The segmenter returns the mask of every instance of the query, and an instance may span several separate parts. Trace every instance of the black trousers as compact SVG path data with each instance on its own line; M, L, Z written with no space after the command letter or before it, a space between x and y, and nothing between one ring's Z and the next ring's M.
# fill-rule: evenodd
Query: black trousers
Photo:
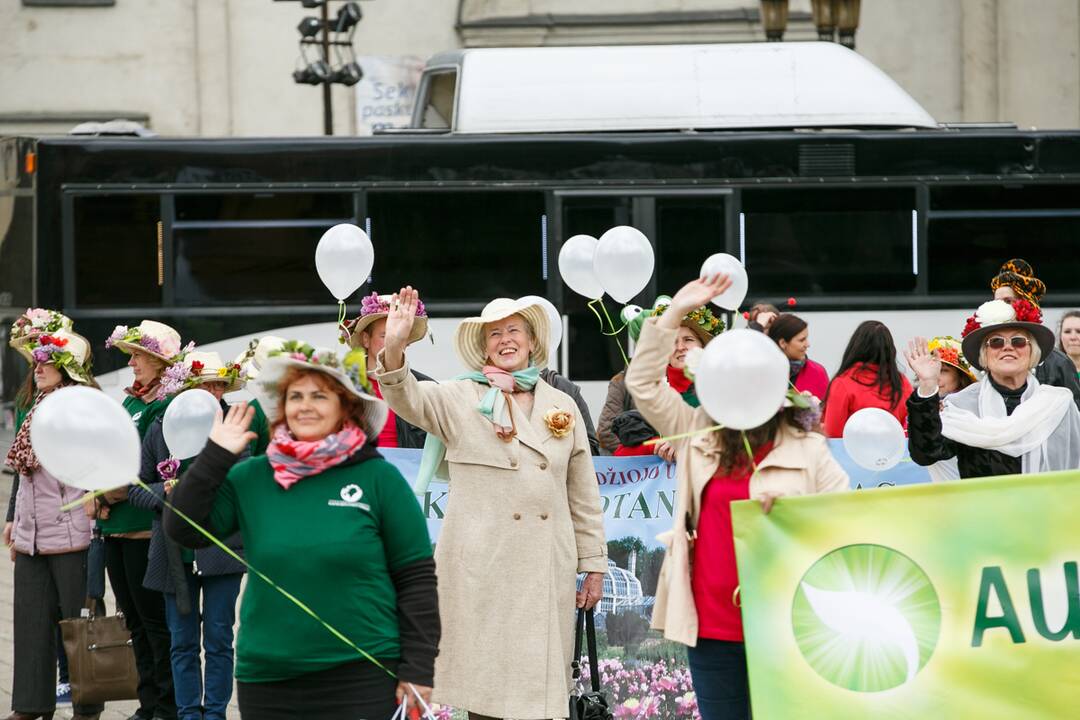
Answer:
M106 566L110 582L120 610L124 615L131 637L139 675L138 694L140 716L172 719L177 717L170 658L171 637L166 622L164 597L162 593L146 589L142 584L148 562L149 539L133 539L107 537L105 541Z
M237 683L237 696L240 713L244 720L294 720L299 717L308 720L389 720L397 706L395 695L397 681L383 670L368 661L357 661L282 681L263 683ZM392 671L396 671L397 661L379 660Z
M697 696L699 711L702 720L750 720L751 714L745 646L742 642L731 642L698 637L697 646L688 648L688 657L694 690Z
M14 679L12 689L12 707L14 711L33 715L50 713L55 710L58 625L60 618L78 618L86 600L86 550L50 555L34 555L16 554L14 573ZM74 712L91 715L103 711L103 706L74 706Z

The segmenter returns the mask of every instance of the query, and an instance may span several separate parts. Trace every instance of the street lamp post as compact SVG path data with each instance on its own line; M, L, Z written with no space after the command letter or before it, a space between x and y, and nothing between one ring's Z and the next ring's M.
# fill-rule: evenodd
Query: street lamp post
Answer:
M358 24L363 16L358 2L347 2L341 6L332 21L329 16L328 0L300 0L303 7L311 9L319 8L320 17L306 16L296 26L301 37L299 43L301 59L305 66L293 71L293 79L297 83L322 86L324 123L324 135L333 135L332 85L336 83L351 86L356 84L362 79L363 73L356 59L352 41ZM317 51L317 59L311 60L308 55L309 48Z

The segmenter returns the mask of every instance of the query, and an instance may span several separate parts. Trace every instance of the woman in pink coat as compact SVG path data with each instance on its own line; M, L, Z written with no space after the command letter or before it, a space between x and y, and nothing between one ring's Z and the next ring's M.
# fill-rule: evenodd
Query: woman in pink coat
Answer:
M807 323L796 315L783 312L768 327L767 334L783 351L790 363L790 381L798 391L810 393L822 401L828 391L829 381L828 374L823 366L808 358L807 354L810 346Z

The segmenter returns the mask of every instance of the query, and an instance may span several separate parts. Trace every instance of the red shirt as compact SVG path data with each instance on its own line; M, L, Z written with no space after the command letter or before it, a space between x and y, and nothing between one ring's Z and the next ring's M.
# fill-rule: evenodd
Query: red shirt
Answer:
M907 432L907 400L912 391L909 381L901 374L902 390L895 406L891 402L888 397L879 392L877 384L877 364L861 364L851 368L833 379L828 392L828 400L824 407L823 422L826 436L830 438L841 438L848 418L858 410L870 407L883 409L895 416Z
M708 482L702 495L702 504L693 551L692 589L699 623L698 635L703 638L735 642L744 640L740 607L735 604L734 594L739 585L730 508L730 502L749 499L749 487L752 469L745 461L728 475L715 474ZM770 442L755 453L755 462L760 463L774 446Z
M377 442L377 447L388 448L394 448L398 447L396 428L396 414L388 407L388 413L386 423L379 434ZM372 377L370 380L374 393L378 398L382 399L381 390L377 381Z
M795 379L793 384L799 392L808 391L820 400L824 400L829 384L828 374L823 366L807 358L805 365Z

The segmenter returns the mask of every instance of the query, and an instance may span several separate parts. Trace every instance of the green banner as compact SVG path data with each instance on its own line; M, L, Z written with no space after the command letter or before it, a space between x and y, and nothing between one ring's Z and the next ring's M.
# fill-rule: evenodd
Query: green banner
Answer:
M956 718L1050 720L1080 716L1080 472L1064 472L781 499L767 517L753 501L732 505L754 718L817 719L823 718Z

